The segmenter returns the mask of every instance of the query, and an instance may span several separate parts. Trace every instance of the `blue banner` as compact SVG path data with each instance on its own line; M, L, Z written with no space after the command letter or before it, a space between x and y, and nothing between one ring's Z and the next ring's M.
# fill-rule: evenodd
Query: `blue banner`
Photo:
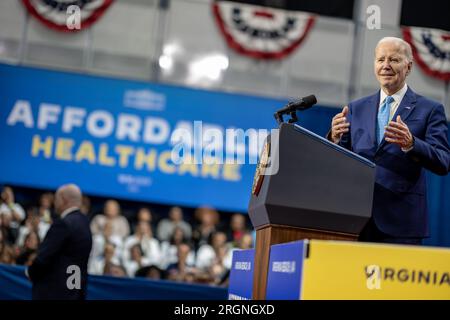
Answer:
M187 284L161 280L150 280L143 278L118 278L107 276L92 276L88 276L87 300L225 300L227 292L226 288L217 287L202 285ZM23 266L16 266L0 264L0 300L31 300L31 282L26 278Z
M233 251L232 267L230 271L230 275L228 292L228 296L229 300L252 300L253 283L254 265L254 261L255 249L249 249L247 250L237 250Z
M270 251L269 266L266 293L266 300L299 300L301 296L302 270L306 251L307 241L302 240L302 241L291 242L277 245L272 245Z
M191 206L208 205L224 210L246 211L256 164L206 164L208 163L177 165L172 161L171 152L179 139L184 138L190 133L190 146L195 148L198 139L205 148L205 130L212 129L223 135L223 141L210 141L214 147L224 148L233 141L225 139L228 130L239 128L243 130L267 130L277 126L272 114L285 103L279 100L198 90L133 81L120 80L0 64L0 147L2 154L0 161L0 183L8 183L16 185L52 189L69 182L77 183L86 194L144 201ZM236 155L257 156L258 152L236 142L234 149Z

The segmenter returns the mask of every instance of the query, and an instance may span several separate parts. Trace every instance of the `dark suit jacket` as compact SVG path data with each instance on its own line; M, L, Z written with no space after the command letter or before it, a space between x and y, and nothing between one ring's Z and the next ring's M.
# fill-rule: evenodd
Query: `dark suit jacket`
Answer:
M408 126L414 138L414 148L405 154L398 145L388 143L384 140L378 145L376 139L376 124L380 93L354 101L349 104L349 113L347 117L350 123L350 132L344 135L340 141L340 145L376 163L376 180L373 203L373 219L378 228L383 232L394 237L415 237L422 238L428 236L428 223L425 170L427 169L439 175L447 175L450 165L450 149L447 137L448 128L443 105L419 95L408 88L406 93L394 116L393 121L399 115Z
M86 294L87 276L87 264L92 245L92 238L90 230L88 218L78 210L70 213L62 219L57 219L52 225L38 250L38 254L35 260L28 270L29 276L33 284L32 291L32 295L33 299L60 299L77 300L84 299ZM80 277L81 289L68 289L67 282L69 277L75 273L67 268L72 265L75 265L79 267L81 278Z

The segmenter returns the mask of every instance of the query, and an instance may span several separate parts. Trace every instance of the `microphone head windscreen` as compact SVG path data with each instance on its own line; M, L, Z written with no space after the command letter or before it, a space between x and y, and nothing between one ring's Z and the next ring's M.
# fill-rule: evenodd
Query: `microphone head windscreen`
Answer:
M305 105L307 105L311 106L317 103L317 99L316 99L315 95L310 95L303 98L303 100Z

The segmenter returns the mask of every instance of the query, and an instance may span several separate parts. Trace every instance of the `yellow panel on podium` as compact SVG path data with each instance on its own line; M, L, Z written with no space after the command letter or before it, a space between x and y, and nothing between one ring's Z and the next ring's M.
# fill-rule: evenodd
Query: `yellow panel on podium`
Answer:
M310 240L307 256L304 263L301 299L450 299L450 250L442 248L396 245L373 244L337 241L330 241Z

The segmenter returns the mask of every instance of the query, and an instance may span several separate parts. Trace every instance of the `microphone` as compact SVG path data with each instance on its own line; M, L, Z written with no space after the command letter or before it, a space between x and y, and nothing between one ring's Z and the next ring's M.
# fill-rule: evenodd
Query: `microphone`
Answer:
M279 113L283 114L292 112L298 110L302 111L311 107L318 102L315 96L315 95L310 95L291 102L290 102L283 108L277 111L277 113Z
M295 122L298 120L295 112L298 110L301 111L309 108L318 102L315 96L316 95L310 95L299 99L289 102L286 106L279 110L275 112L274 116L278 123L280 125L283 121L283 114L291 114L292 119L289 120L290 123Z

